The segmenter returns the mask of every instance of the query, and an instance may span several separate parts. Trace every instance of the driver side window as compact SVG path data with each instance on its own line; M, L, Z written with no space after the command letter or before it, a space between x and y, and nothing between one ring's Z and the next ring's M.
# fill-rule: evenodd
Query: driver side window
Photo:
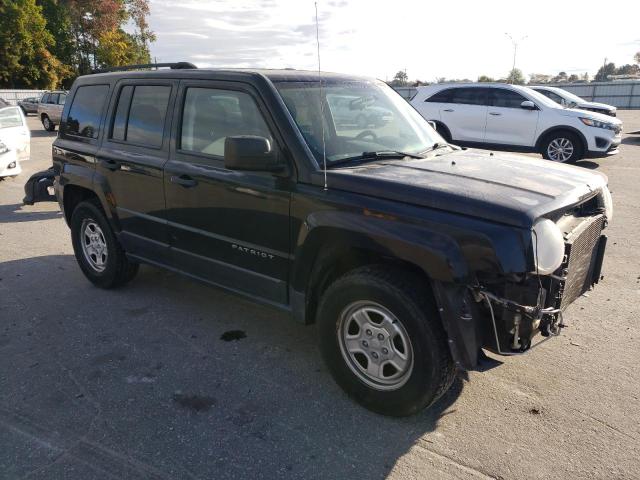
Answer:
M249 94L239 91L194 87L188 87L184 99L180 140L180 149L184 151L223 157L225 141L227 136L250 135L264 137L273 142L269 129L255 101Z

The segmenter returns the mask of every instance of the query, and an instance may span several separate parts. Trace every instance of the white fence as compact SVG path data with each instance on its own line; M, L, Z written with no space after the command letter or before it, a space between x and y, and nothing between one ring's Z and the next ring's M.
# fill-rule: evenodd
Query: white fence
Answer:
M18 101L26 98L33 97L40 97L46 90L4 90L0 89L0 98L5 100L12 105L16 105Z
M559 87L566 90L588 101L603 103L615 106L620 109L640 109L640 81L614 81L608 82L547 84L544 85ZM407 100L413 97L417 91L415 87L395 87L396 91Z

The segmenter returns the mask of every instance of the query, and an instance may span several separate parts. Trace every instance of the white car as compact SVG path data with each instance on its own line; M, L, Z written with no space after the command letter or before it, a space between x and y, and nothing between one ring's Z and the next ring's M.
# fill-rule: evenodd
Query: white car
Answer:
M526 87L506 84L453 84L449 83L420 87L410 102L425 119L434 122L439 133L448 141L458 144L498 149L539 152L547 159L562 162L574 162L582 158L614 155L621 141L622 122L618 119L592 112L563 107L540 93Z
M615 117L617 114L617 108L611 105L600 103L587 101L576 95L561 88L548 86L531 86L530 88L541 93L555 102L565 107L574 108L596 112Z
M30 132L23 113L19 107L15 106L0 108L0 177L15 176L21 172L21 167L20 162L29 159L30 155Z

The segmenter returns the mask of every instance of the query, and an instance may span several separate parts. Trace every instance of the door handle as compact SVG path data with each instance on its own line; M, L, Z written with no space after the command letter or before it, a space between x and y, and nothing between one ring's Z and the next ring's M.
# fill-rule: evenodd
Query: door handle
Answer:
M490 115L497 116L501 116L502 114L498 112L490 112Z
M171 183L177 184L187 188L195 187L198 183L196 180L187 175L183 175L179 176L171 176L170 179Z
M445 109L442 111L447 112L454 112L454 110L452 109Z
M113 160L101 160L100 163L102 166L112 171L115 171L120 169L121 167L120 163L117 162Z

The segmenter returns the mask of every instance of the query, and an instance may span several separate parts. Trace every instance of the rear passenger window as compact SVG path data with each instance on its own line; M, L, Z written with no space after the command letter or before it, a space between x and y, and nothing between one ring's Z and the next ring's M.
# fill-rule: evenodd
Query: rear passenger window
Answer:
M425 102L440 103L449 103L451 98L452 89L445 89L426 99Z
M455 88L452 93L450 103L460 104L477 105L487 105L486 96L486 88Z
M125 86L121 89L112 125L111 138L133 144L158 148L162 145L165 120L171 91L171 86L155 86L140 85L136 86Z
M180 149L188 151L224 157L224 144L227 136L250 135L265 137L271 140L271 134L254 100L249 94L243 92L191 87L187 89L184 102L182 121Z
M496 107L513 108L520 108L521 103L526 100L523 96L517 93L510 90L502 89L498 88L496 89L492 89L490 94L491 100L491 105Z
M98 137L100 121L103 109L108 95L109 89L109 85L90 85L77 88L66 122L65 134L95 139Z

